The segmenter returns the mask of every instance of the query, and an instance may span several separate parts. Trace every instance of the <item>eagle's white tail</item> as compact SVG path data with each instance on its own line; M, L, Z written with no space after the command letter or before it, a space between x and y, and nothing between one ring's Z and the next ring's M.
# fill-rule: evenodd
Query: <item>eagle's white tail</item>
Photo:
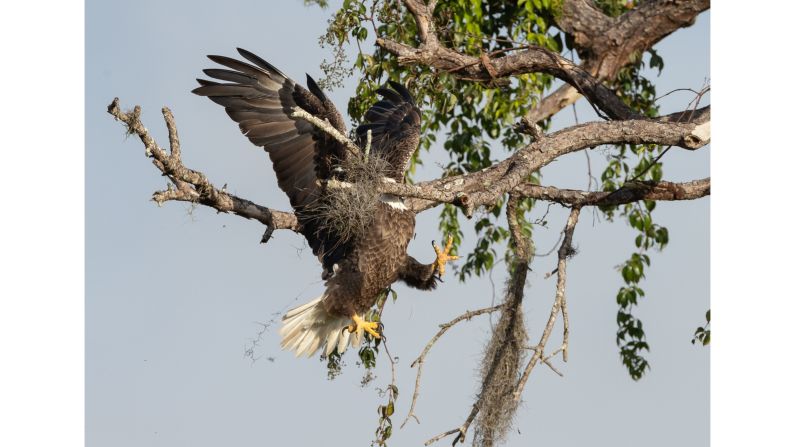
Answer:
M321 302L326 293L307 303L288 311L282 318L283 325L280 331L282 349L294 351L297 356L311 356L319 349L325 345L324 354L329 355L336 347L339 354L343 353L349 344L358 347L361 342L361 337L351 333L345 329L351 322L351 318L329 314L325 309Z

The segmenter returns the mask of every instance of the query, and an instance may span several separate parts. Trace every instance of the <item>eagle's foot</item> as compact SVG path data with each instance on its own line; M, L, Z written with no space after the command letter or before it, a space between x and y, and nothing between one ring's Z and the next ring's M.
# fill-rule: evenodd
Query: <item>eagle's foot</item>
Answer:
M434 265L434 269L440 277L444 274L445 270L445 266L446 262L459 259L459 257L454 255L450 255L449 253L452 248L453 238L452 236L448 236L447 242L445 248L443 249L436 245L433 241L432 245L436 254L436 259L433 264Z
M366 331L368 333L373 337L377 339L382 337L378 331L380 324L377 322L369 322L364 320L363 318L356 314L352 316L353 323L351 325L347 326L347 330L352 333L356 332L359 337L363 336L362 332Z

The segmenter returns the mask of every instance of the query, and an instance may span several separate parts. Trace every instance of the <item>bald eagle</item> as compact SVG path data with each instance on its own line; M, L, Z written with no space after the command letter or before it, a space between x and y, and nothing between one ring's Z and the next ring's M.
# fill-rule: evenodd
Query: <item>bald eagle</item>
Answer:
M288 196L299 222L300 230L322 265L326 288L321 296L286 313L280 331L282 348L309 357L321 349L326 356L335 351L342 354L349 345L359 346L365 331L377 339L381 336L378 322L364 320L364 315L375 303L380 294L398 279L417 289L433 289L447 262L458 258L450 254L451 238L443 249L433 244L437 259L429 264L423 264L407 254L407 246L414 233L415 214L406 207L402 198L383 194L377 196L366 228L350 237L344 237L338 228L324 224L318 206L330 193L327 186L332 179L345 186L349 176L346 163L353 155L336 139L306 121L292 116L296 106L322 120L326 121L343 135L347 133L341 114L308 74L307 89L298 84L268 62L246 50L237 49L246 62L223 56L207 56L210 60L225 67L203 70L206 75L224 82L197 79L200 85L193 93L204 96L221 105L253 144L263 147L270 157L280 187ZM420 138L421 113L410 93L402 84L391 82L376 91L382 98L365 113L365 122L355 130L360 142L369 134L371 139L370 157L382 161L382 181L405 182L405 175Z

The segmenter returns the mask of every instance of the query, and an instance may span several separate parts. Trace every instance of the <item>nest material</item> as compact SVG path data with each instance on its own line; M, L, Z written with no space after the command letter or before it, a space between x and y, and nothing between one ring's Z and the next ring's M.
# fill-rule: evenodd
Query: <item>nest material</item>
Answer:
M382 158L371 154L368 158L358 157L348 157L340 166L343 172L346 185L327 186L325 193L310 208L312 217L317 222L318 226L337 236L340 244L355 239L365 232L373 221L378 204L380 200L379 185L391 166Z

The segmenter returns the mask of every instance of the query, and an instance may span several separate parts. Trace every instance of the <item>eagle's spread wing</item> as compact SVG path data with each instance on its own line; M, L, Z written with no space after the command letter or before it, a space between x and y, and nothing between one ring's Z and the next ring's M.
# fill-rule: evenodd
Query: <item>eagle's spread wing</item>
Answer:
M317 199L320 191L316 179L327 179L346 154L345 148L339 142L307 122L290 116L294 107L298 106L322 120L326 119L339 131L345 135L346 130L341 116L334 105L326 97L312 78L307 75L308 90L299 85L265 60L243 49L238 49L239 54L254 65L223 56L207 56L213 61L230 69L205 69L204 74L227 83L196 79L201 86L193 90L195 94L205 96L224 107L229 116L238 123L242 132L252 143L265 149L273 163L279 186L288 196L302 226L302 232L307 239L315 254L321 256L324 265L332 266L336 258L342 256L341 249L334 236L321 229L310 219L303 218L303 210Z
M402 182L412 156L418 146L420 137L421 113L409 91L402 85L396 82L389 81L390 90L386 85L376 91L384 98L372 106L365 115L366 123L359 126L355 131L362 147L365 143L367 132L372 130L372 140L371 151L383 157L390 163L392 170L389 175L396 180Z

